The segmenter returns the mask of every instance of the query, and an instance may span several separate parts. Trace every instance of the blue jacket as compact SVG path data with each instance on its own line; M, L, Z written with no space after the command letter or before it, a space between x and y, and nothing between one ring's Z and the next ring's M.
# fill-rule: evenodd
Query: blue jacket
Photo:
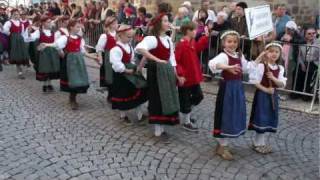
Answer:
M291 17L287 15L282 16L281 18L277 18L276 21L276 25L275 23L276 28L276 32L277 38L278 39L282 38L279 36L285 32L286 24L287 22L291 20Z

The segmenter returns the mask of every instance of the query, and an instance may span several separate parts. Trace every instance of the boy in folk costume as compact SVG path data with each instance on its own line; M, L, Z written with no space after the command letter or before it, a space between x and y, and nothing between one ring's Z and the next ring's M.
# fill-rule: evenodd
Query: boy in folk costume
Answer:
M167 14L161 14L154 18L150 25L152 26L151 33L152 35L144 38L136 47L136 51L144 56L148 59L147 66L147 79L149 95L149 105L148 109L149 113L149 123L154 124L155 126L155 136L161 136L164 132L164 125L174 125L179 124L178 114L179 112L179 99L176 84L176 76L175 68L176 64L173 44L170 37L166 35L170 25Z
M134 36L134 31L130 26L126 25L121 25L117 32L118 40L116 46L111 49L110 54L110 62L112 66L113 71L113 83L111 87L111 97L112 109L120 110L121 114L120 118L124 118L128 122L126 111L133 109L136 109L137 116L139 121L142 120L143 116L141 105L147 101L147 94L146 87L147 83L141 74L136 73L137 66L135 65L134 58L134 51L130 44Z
M64 58L61 63L61 67L60 86L61 91L68 92L70 93L69 100L70 106L72 110L76 110L80 107L76 100L77 94L86 93L89 87L89 79L84 59L84 55L89 58L93 59L99 62L98 56L94 56L86 52L85 47L85 42L78 34L80 30L81 26L78 21L74 20L70 20L68 25L68 29L70 34L69 36L64 35L57 39L55 43L51 44L43 43L44 48L49 47L55 47L59 50L64 50Z
M214 126L213 135L218 141L218 145L216 151L217 154L226 160L233 160L233 156L228 148L228 138L236 138L244 134L246 130L246 101L242 79L243 72L248 72L253 71L257 64L256 62L247 62L239 47L240 37L239 33L235 31L226 31L221 36L223 51L213 59L209 61L209 67L213 73L222 70L222 74L223 80L220 81L218 95L217 95L214 119Z
M59 79L60 75L60 60L58 52L56 48L52 47L44 47L43 44L51 44L55 42L55 36L52 30L51 20L49 16L45 16L41 18L41 29L36 31L31 35L32 39L37 40L39 41L39 45L37 48L39 52L39 57L37 67L36 78L38 81L42 81L44 83L42 88L43 92L52 92L54 89L51 83L51 80L58 79Z
M110 51L111 49L116 46L116 31L118 27L118 23L116 18L114 17L108 17L106 18L104 27L105 29L105 33L101 35L96 46L96 50L99 56L103 60L102 64L100 68L100 85L101 87L105 87L110 89L110 87L113 81L113 72L109 57ZM110 101L111 93L111 91L109 91L107 100Z
M257 59L264 62L260 63L255 71L251 76L255 85L257 89L254 96L254 100L252 105L252 109L249 126L249 130L253 130L256 131L256 136L253 145L253 149L257 152L263 154L267 154L272 152L272 148L266 144L265 139L265 133L268 132L274 133L277 131L279 112L279 98L277 88L281 88L285 87L287 79L284 76L284 67L279 64L281 57L282 46L278 43L274 42L266 45L264 53L263 51Z
M191 120L190 116L191 114L192 106L198 105L203 99L203 95L200 84L202 80L202 73L198 56L199 53L207 48L208 48L208 37L209 33L207 28L206 31L206 36L201 37L197 42L194 40L196 35L196 27L193 22L189 22L189 23L181 26L180 31L183 33L184 37L177 43L175 51L175 56L177 64L176 68L178 76L179 82L178 86L179 94L181 118L184 121L183 128L190 131L197 131L198 129L195 124L195 120Z
M20 15L17 9L15 9L11 11L11 19L4 24L3 28L3 32L8 35L9 35L9 46L9 62L12 64L16 64L18 73L18 77L21 79L26 79L23 75L22 69L21 65L28 66L29 66L29 59L27 47L25 41L24 42L25 32L26 32L23 25L20 21Z

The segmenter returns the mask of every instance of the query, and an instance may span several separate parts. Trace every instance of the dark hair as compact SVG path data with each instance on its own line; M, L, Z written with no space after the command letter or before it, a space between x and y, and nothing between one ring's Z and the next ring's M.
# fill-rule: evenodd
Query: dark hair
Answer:
M146 16L146 18L152 18L153 17L151 13L147 13Z
M69 6L74 9L76 8L76 4L74 3L73 3Z
M75 19L71 19L68 24L67 27L67 28L70 32L71 28L72 27L73 27L78 23L80 23Z
M158 13L168 13L172 11L172 8L170 4L165 2L161 2L163 3L158 4Z
M236 4L236 7L242 7L240 8L244 9L248 8L248 6L246 2L240 2Z
M188 31L193 31L196 27L195 23L194 22L190 22L186 24L184 24L180 27L180 31L184 34L182 35L186 35Z
M305 37L307 30L313 29L316 30L318 29L313 25L307 24L309 25L304 25L303 29L303 33L304 37Z
M198 20L199 20L205 24L205 23L208 18L208 16L209 16L207 11L203 9L200 9L198 12L198 18L197 16ZM204 12L206 17L204 18L200 18L200 12Z
M146 14L146 8L144 7L140 7L138 10L138 12L142 13L145 17Z
M152 36L156 36L156 37L160 36L160 32L162 27L162 18L166 16L168 17L168 15L164 15L159 21L156 21L156 23L154 23L151 30L150 29L150 33ZM157 18L159 17L155 17L155 19ZM153 18L153 20L151 22L155 20Z

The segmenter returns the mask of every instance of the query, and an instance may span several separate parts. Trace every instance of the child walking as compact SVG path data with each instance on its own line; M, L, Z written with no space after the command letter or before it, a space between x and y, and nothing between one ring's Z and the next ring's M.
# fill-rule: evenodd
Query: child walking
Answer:
M251 76L256 87L257 88L254 96L254 100L252 105L252 109L249 126L249 130L252 130L256 132L256 136L253 143L253 149L257 152L263 154L267 154L272 152L272 148L268 145L266 145L265 138L265 133L269 132L274 133L277 131L278 122L279 102L279 98L277 88L281 88L285 87L287 79L284 76L284 67L279 64L281 57L282 46L278 43L274 42L269 44L265 46L265 51L261 53L258 59L263 60L263 63L260 63L257 68L255 73Z
M201 37L197 42L195 41L196 31L196 26L192 21L186 24L181 26L180 30L183 34L181 41L177 43L175 51L175 56L177 64L176 68L178 76L178 86L180 106L180 116L183 121L183 128L189 131L198 131L195 120L190 117L191 115L192 107L197 105L203 100L203 95L200 84L203 78L201 69L200 65L200 61L198 57L198 53L208 48L208 29L206 29L206 36Z
M247 61L239 49L240 35L235 31L226 31L221 36L223 51L213 59L209 61L209 67L212 72L222 71L223 80L220 81L218 95L217 95L214 119L214 126L213 135L218 141L218 145L216 151L217 154L226 160L233 160L233 156L228 148L228 138L236 138L245 133L246 127L246 102L243 84L242 83L242 76L243 72L248 72L256 67L256 62L247 62Z
M112 66L113 72L113 82L111 88L111 95L110 99L112 104L112 109L120 110L120 118L123 118L126 122L130 122L127 115L127 112L132 109L136 109L136 113L139 121L143 118L142 108L139 106L147 101L147 93L146 88L147 82L141 74L136 73L137 66L135 65L134 58L135 58L133 49L130 44L134 36L134 32L131 26L125 25L121 25L117 32L118 40L115 47L112 48L110 52L110 62Z
M136 50L138 53L143 55L148 60L147 65L147 74L148 94L149 104L148 108L149 114L149 123L155 125L155 136L159 136L164 135L164 125L174 125L179 124L178 114L179 112L179 102L178 93L176 85L176 76L175 68L176 64L173 45L170 37L166 35L170 25L167 14L160 14L154 18L150 25L152 26L151 35L146 37L137 45Z

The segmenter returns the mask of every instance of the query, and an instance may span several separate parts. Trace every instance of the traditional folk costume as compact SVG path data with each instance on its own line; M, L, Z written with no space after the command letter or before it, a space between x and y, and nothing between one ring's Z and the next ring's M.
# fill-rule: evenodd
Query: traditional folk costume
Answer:
M199 53L208 47L208 37L204 36L197 43L194 39L190 41L186 39L182 39L176 46L175 52L175 56L177 64L176 69L179 77L184 77L186 80L183 85L179 85L178 90L179 92L180 110L182 117L184 120L184 127L188 130L197 130L197 128L193 127L195 122L193 121L191 126L190 117L192 107L197 105L203 100L203 95L200 84L203 78L201 69L200 65L200 61L198 57L198 53Z
M227 53L229 52L222 52L217 56L209 62L209 66L212 72L217 72L216 66L217 64L234 65L238 64L241 67L242 71L241 73L233 74L225 70L222 71L223 80L220 81L215 110L213 136L217 138L235 138L239 136L244 134L246 129L246 102L243 84L242 83L242 72L247 72L253 70L256 66L256 62L247 62L244 56L240 57L238 53L232 54Z
M120 42L117 42L116 46L110 50L110 62L112 66L113 72L113 82L111 88L111 97L112 109L116 109L124 112L131 109L137 108L137 113L139 121L142 117L142 114L140 106L147 101L147 88L146 90L147 83L143 76L139 74L126 74L125 71L127 69L131 69L135 70L136 66L134 63L134 52L129 44L124 44Z
M80 37L76 35L65 36L65 34L57 40L55 44L59 50L64 50L65 55L63 60L61 63L60 86L60 90L62 91L76 94L81 93L86 93L89 87L89 82L88 75L84 59L85 48L85 44L84 40Z
M99 52L103 52L103 60L102 64L100 68L100 87L105 87L110 88L111 85L113 81L113 73L112 66L110 62L110 50L114 47L116 46L116 32L109 32L111 33L102 34L100 37L96 46L96 51ZM108 100L110 96L111 95L109 90Z
M9 40L10 38L9 45L9 51L10 61L8 61L12 64L21 65L29 65L29 61L28 50L24 41L25 33L23 24L18 20L10 20L5 23L3 29L5 34L9 35ZM18 73L22 73L21 71Z
M39 45L39 38L37 39L33 39L33 38L29 36L28 39L30 38L32 40L29 40L28 52L29 54L30 60L33 64L35 70L36 72L38 67L39 51L37 50L37 46ZM30 33L33 34L40 29L39 28L39 27L32 26L31 28L32 28Z
M267 73L272 71L273 76L277 78L285 87L287 78L284 77L284 67L276 64L272 65L267 63L263 64L262 63L258 65L255 71L251 76L252 82L256 84L258 83L266 88L274 88L274 94L269 94L257 88L254 97L249 125L248 129L256 131L257 135L254 142L254 150L260 153L271 153L271 147L266 146L264 133L269 132L276 133L278 125L279 109L279 98L277 90L278 86L272 81L268 79ZM281 48L281 44L274 44L272 43L268 46L277 46Z
M58 52L56 48L52 47L47 47L39 51L39 57L37 65L36 78L38 81L42 81L45 83L43 87L44 92L50 91L54 90L51 84L51 80L58 79L60 78L60 60ZM53 44L55 41L55 37L54 33L50 30L46 29L42 29L37 31L33 34L32 35L34 39L39 39L39 44L45 43L46 44Z
M169 62L167 64L161 63L156 62L151 60L147 62L147 76L149 103L148 111L149 111L149 124L156 124L155 128L156 136L160 134L156 133L161 131L160 135L164 132L164 128L160 125L174 125L179 124L178 111L179 113L179 103L178 92L176 86L176 79L174 69L176 65L173 44L169 36L162 36L158 37L152 36L147 36L137 45L136 49L144 49L149 51L153 55L158 58Z

